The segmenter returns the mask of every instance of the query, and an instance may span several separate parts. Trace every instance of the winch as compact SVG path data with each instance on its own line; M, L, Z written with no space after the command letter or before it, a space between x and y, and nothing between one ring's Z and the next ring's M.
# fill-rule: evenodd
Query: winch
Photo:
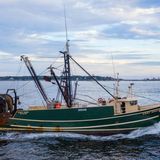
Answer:
M0 113L10 112L12 115L14 108L13 99L10 95L6 94L0 94Z

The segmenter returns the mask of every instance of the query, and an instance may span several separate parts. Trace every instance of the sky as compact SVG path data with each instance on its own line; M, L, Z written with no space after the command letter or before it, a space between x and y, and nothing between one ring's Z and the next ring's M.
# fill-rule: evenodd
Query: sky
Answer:
M56 57L59 56L59 51L64 50L65 42L64 8L65 4L66 11L68 35L68 39L70 40L70 54L84 67L92 74L103 76L114 76L114 73L119 73L121 78L136 78L159 77L160 69L160 0L86 0L44 0L29 0L25 1L19 0L0 0L0 76L14 75L18 75L20 70L21 65L20 56L25 55L29 56L32 61L34 66L39 73L52 63L54 64ZM77 74L82 74L81 72L77 72Z

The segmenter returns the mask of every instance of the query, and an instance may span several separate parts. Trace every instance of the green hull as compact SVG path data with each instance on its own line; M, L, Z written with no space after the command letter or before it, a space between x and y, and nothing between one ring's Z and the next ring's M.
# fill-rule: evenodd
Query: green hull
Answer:
M58 109L44 110L21 110L17 111L15 115L11 118L9 118L8 122L3 125L1 125L0 130L28 131L39 132L70 132L88 134L96 134L100 135L103 134L105 135L117 133L123 133L127 132L152 125L160 121L160 106L158 107L141 111L132 113L118 115L114 115L113 106L107 106L101 107L97 106L99 107L79 108Z

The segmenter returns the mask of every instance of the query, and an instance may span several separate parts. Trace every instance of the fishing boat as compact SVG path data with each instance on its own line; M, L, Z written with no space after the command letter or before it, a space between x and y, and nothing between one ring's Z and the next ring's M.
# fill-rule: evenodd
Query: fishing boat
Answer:
M59 51L63 55L64 65L63 71L60 80L57 76L55 72L55 68L52 66L48 67L49 72L50 70L51 77L44 77L49 81L54 80L54 82L58 87L58 94L62 95L55 98L49 99L39 79L29 58L25 56L21 56L21 59L25 64L35 83L35 84L39 91L45 102L45 105L41 106L28 106L28 109L19 109L18 107L19 97L18 97L15 89L8 89L5 94L0 94L0 131L20 131L43 132L71 132L83 134L100 135L104 135L122 133L127 133L137 129L143 128L154 124L160 121L160 105L159 103L148 106L140 106L137 99L132 96L132 83L130 84L129 89L129 93L127 97L123 97L119 96L119 82L118 77L115 89L116 93L114 95L103 85L93 76L85 69L70 55L67 28L65 6L64 9L65 26L66 34L66 38L65 51ZM108 99L98 98L96 102L92 103L82 104L76 102L77 98L76 92L77 94L78 81L76 81L74 90L71 77L71 70L70 61L74 62L77 66L81 69L94 81L108 94L112 97Z
M20 109L16 106L18 106L19 97L18 97L15 89L8 89L5 94L0 94L0 131L18 131L41 132L68 132L84 134L97 135L106 135L113 134L126 133L152 125L160 121L160 105L159 103L148 106L140 106L137 99L132 96L132 83L129 87L130 94L126 97L120 97L118 94L118 87L119 85L117 80L116 90L117 94L114 95L111 93L98 81L87 71L70 55L69 50L69 42L67 39L66 44L66 51L60 52L63 56L64 62L64 69L60 80L56 75L53 66L49 66L51 77L57 85L59 89L59 92L63 98L60 100L56 99L50 100L45 92L40 80L38 78L31 62L27 56L21 56L21 57L29 71L38 89L46 103L46 105L40 106L32 106L27 109ZM96 103L86 105L80 104L75 101L76 97L76 93L77 83L74 87L74 93L73 91L71 77L71 71L70 61L72 61L77 65L101 87L105 92L112 97L108 99L99 98Z

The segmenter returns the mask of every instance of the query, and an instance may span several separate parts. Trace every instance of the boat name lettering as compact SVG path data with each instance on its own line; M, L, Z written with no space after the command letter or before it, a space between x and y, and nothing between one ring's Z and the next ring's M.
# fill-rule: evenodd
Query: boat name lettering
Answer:
M21 115L26 115L30 112L26 111L19 111L18 113Z
M152 110L141 113L144 115L151 114L156 112L160 112L160 109L154 109L156 110Z
M86 107L85 109L78 109L78 111L87 111Z

